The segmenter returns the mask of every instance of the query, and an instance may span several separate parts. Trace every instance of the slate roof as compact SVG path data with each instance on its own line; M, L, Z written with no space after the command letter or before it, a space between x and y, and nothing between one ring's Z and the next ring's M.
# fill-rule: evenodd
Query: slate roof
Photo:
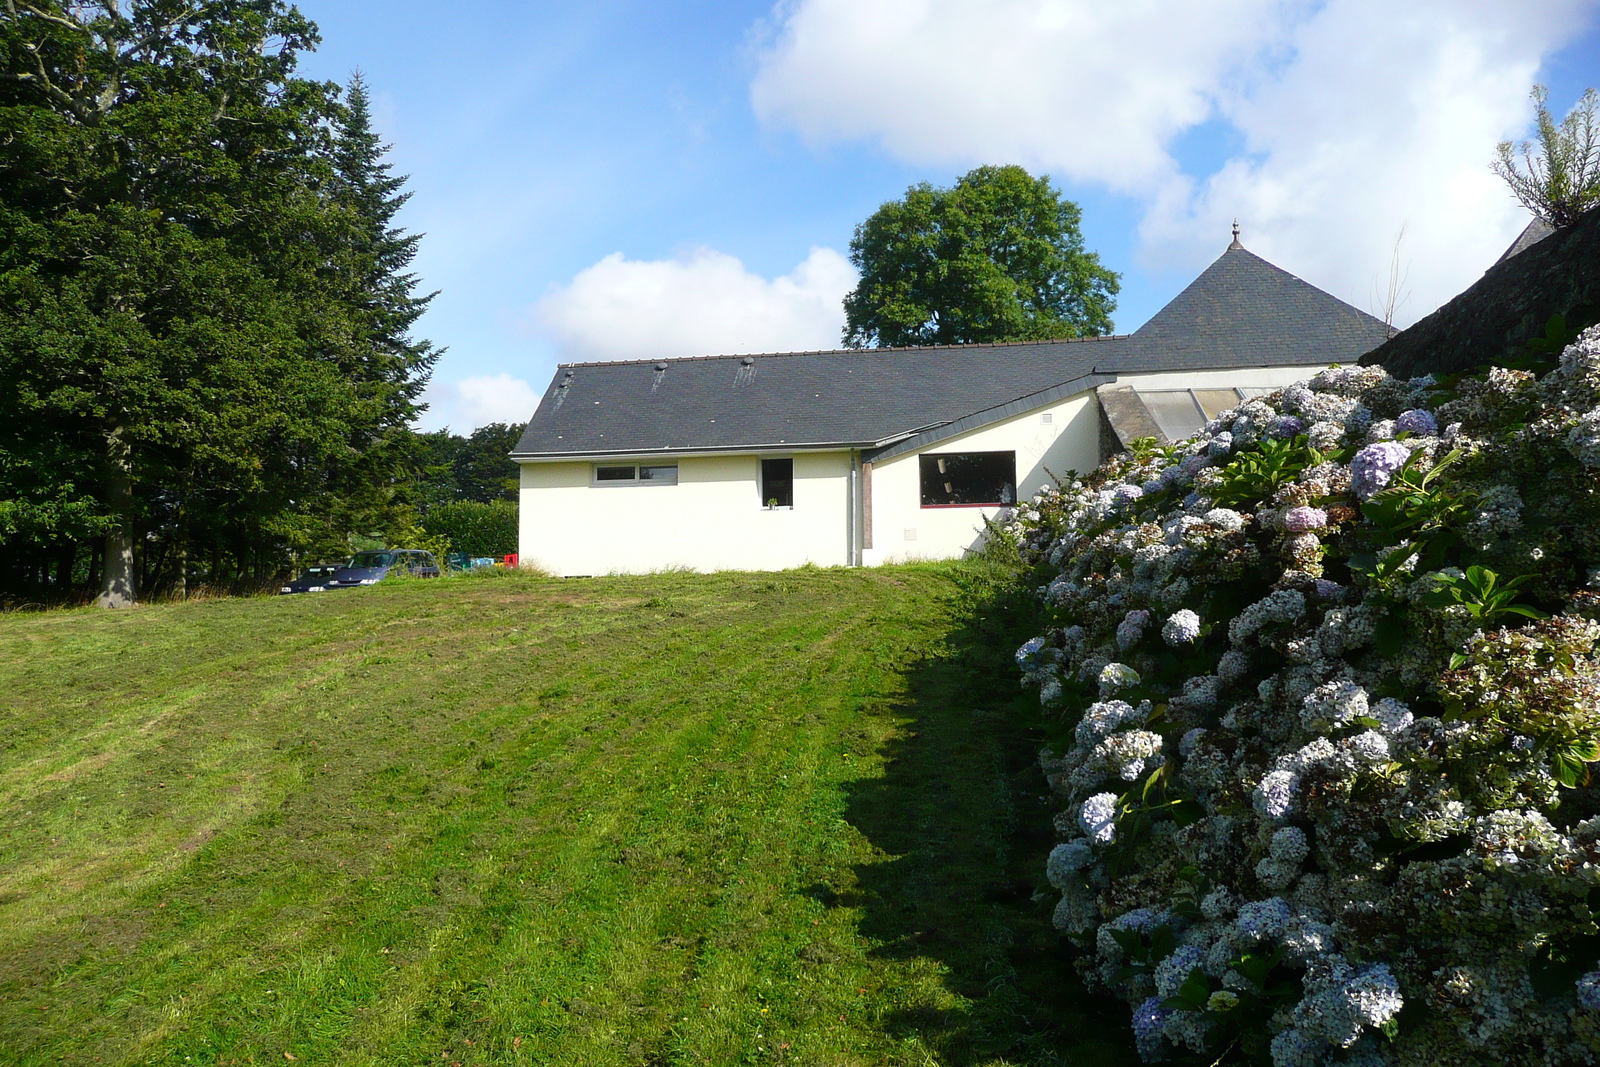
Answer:
M1386 340L1391 333L1380 321L1247 251L1235 241L1226 252L1134 334L1128 365L1116 369L1128 370L1177 369L1347 363Z
M681 358L561 365L511 456L524 458L840 447L880 448L915 434L941 436L939 428L976 428L1111 380L1119 373L1352 363L1389 335L1384 324L1244 250L1235 243L1174 300L1134 334L1050 341Z

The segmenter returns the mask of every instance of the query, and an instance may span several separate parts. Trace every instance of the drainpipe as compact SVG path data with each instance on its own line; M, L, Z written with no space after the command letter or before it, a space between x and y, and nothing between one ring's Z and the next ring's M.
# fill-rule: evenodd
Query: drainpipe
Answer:
M861 513L860 496L860 459L858 450L850 449L849 493L847 507L847 566L859 567L861 563L859 544L859 521Z

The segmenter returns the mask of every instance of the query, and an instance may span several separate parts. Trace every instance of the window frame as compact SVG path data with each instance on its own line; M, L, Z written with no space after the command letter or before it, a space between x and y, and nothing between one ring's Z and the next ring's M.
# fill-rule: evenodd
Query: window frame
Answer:
M794 510L794 462L792 456L775 456L773 457L762 457L758 462L758 504L762 510L789 511ZM788 503L779 503L773 506L768 505L769 494L767 488L767 464L785 462L789 464L789 476Z
M992 508L1015 507L1018 490L1016 450L999 449L965 452L918 453L919 484L919 505L921 509L928 510L959 508ZM928 503L926 499L928 495L925 483L925 461L936 461L950 457L972 457L976 456L1009 456L1011 466L1011 475L1008 485L1013 499L1009 501L950 503Z
M680 467L677 462L667 463L636 462L632 463L607 463L593 462L591 466L590 487L598 488L644 486L676 486L679 482L679 473ZM632 477L626 479L618 478L601 479L599 471L628 469L632 471ZM642 477L642 472L647 469L656 470L670 469L673 473L670 479Z

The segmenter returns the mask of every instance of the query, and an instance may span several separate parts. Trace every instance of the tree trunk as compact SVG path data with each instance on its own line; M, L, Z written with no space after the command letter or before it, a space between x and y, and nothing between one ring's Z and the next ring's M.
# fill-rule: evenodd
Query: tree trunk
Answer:
M57 569L55 583L58 591L64 591L71 587L73 574L77 553L77 544L73 541L59 547L57 558Z
M180 510L173 549L175 577L172 588L173 596L180 601L187 599L188 536L188 527L187 516Z
M114 425L106 432L105 479L106 505L117 523L105 534L104 545L101 591L95 602L96 606L108 608L132 607L136 599L133 542L133 489L131 452L124 437L125 429L120 425Z

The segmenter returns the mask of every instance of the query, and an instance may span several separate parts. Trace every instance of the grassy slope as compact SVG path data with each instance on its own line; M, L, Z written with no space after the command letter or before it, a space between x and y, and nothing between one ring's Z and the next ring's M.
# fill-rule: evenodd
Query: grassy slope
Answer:
M947 568L762 575L673 575L560 582L515 576L406 583L355 593L0 617L0 1062L51 1063L633 1064L1124 1063L1121 1017L1102 1027L1075 997L1047 924L1048 903L1031 899L1047 842L1028 742L984 696L974 658L952 654L959 600Z

